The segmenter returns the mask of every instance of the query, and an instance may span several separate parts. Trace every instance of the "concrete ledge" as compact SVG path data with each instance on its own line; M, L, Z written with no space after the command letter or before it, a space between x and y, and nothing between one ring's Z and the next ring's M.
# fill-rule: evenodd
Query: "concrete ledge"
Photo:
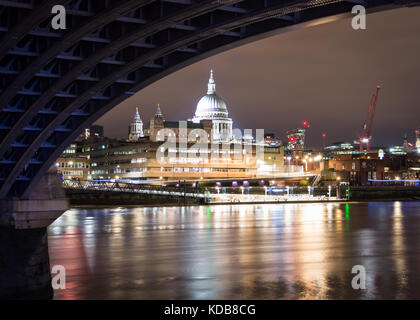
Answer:
M69 208L69 204L64 191L60 180L57 175L55 168L51 168L41 180L37 189L31 194L29 198L25 199L14 198L0 199L0 226L9 227L13 227L16 229L34 229L47 227Z
M53 222L64 212L69 209L69 205L67 199L35 200L25 200L14 199L10 200L0 200L0 225L5 226L13 226L17 229L26 229L41 228L49 226Z

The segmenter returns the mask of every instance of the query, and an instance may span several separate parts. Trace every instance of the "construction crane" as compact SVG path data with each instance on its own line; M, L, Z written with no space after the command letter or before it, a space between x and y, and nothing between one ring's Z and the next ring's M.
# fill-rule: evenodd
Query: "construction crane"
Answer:
M370 149L371 132L375 113L378 97L379 91L381 87L377 84L376 93L372 95L369 106L367 114L360 133L356 129L356 134L358 138L360 148L360 152L364 150L364 145L366 145L366 150L369 151Z

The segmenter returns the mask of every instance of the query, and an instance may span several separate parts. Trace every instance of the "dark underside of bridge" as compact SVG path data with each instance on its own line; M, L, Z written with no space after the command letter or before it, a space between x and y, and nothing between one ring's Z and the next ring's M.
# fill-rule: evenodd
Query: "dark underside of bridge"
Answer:
M372 11L411 5L417 1L361 0L346 1L334 0L292 1L280 0L113 0L0 0L0 198L16 197L24 199L29 197L42 177L67 145L74 140L81 131L123 100L142 88L179 69L221 51L279 32L286 31L290 27L333 15L350 16L351 8L358 3ZM66 10L66 29L53 29L51 21L55 15L50 11L54 5L62 5Z

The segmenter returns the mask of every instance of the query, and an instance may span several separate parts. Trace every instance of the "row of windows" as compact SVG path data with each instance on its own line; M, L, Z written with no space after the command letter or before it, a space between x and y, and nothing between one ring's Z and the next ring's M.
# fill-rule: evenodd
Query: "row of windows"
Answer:
M69 161L65 162L59 162L55 165L59 168L89 168L89 165L84 162L76 162Z
M356 170L356 163L354 162L352 162L351 167L352 170ZM341 170L345 170L346 167L345 164L342 164L341 166ZM333 163L333 167L336 171L337 169L337 164L335 163Z
M65 170L61 172L63 176L69 176L73 177L74 176L78 176L82 177L83 175L83 171L79 170Z
M201 172L247 172L254 171L257 169L241 168L229 168L231 169L223 168L180 168L164 167L159 168L149 168L153 171L158 170L162 172L196 172L194 173ZM131 169L127 169L95 170L91 171L90 174L110 174L133 173L144 172L148 171L148 168L129 168Z

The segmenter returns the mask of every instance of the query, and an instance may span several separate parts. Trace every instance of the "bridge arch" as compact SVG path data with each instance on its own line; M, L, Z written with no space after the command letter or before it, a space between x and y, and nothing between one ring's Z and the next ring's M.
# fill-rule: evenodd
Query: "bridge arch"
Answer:
M40 179L68 144L78 136L81 131L135 92L175 71L202 59L240 45L300 26L308 26L329 21L326 17L336 19L350 16L351 7L355 4L362 4L372 11L398 7L402 4L387 0L348 1L334 0L290 1L243 0L163 0L63 1L73 12L71 23L76 26L68 31L52 32L48 25L48 19L39 22L40 9L26 9L31 28L11 28L0 40L0 74L5 77L0 83L0 198L11 196L27 198ZM42 47L44 33L57 40L46 41L51 45ZM51 0L44 0L40 8L49 7ZM39 46L32 50L31 42L36 42ZM21 8L9 9L18 13ZM20 58L19 54L25 56L26 60ZM84 8L84 2L91 5Z

